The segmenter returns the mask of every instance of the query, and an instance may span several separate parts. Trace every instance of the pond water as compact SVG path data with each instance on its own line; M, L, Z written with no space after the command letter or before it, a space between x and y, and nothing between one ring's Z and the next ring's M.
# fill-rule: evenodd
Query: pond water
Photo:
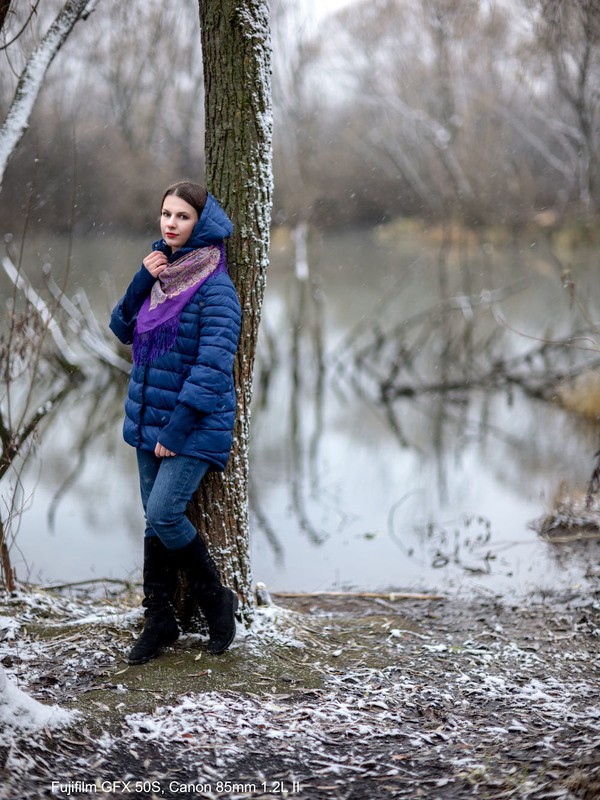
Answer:
M455 379L467 369L483 371L500 353L505 360L538 346L535 337L557 337L582 326L581 316L563 289L556 264L536 238L512 246L468 241L454 243L442 259L436 238L404 230L385 229L325 236L310 242L311 281L295 278L291 241L282 231L274 235L260 346L260 380L256 382L252 431L252 574L274 590L388 589L483 592L519 595L537 589L580 587L597 561L596 544L557 547L540 540L529 524L547 511L561 482L585 490L598 446L598 427L561 410L557 405L535 399L519 388L410 392L384 405L380 401L381 378L400 352L414 356L401 378L416 387ZM78 389L64 400L21 478L26 506L13 555L19 577L39 581L73 581L97 577L140 577L142 523L133 450L120 440L126 378L111 384ZM120 293L147 249L146 241L126 241L109 235L75 241L68 287L84 286L101 321L107 320L113 290ZM576 268L577 286L592 313L594 254L580 250L560 255ZM47 241L25 252L26 271L33 275L49 257L58 272L65 244ZM483 290L500 292L497 306L457 302L449 318L442 297L479 297Z

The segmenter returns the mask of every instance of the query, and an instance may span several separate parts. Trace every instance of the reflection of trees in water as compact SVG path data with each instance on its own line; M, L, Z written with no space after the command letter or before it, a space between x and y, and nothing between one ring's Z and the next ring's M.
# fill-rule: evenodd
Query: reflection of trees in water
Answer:
M79 427L70 450L71 459L66 475L54 493L47 512L48 523L51 531L55 530L56 515L60 504L72 489L83 473L88 458L94 458L99 438L112 431L123 417L122 380L111 379L107 372L105 381L100 384L86 384L78 391L76 401L85 408L84 424Z
M550 558L558 568L565 571L569 570L575 562L578 565L586 579L598 579L600 575L600 542L597 532L594 538L578 540L574 539L568 542L551 544L547 549Z
M312 543L319 544L325 539L311 523L304 498L305 488L305 463L309 476L309 485L313 495L319 491L318 455L320 439L323 429L324 373L323 308L318 265L318 259L308 260L308 225L299 225L295 230L296 265L292 290L294 295L291 305L290 328L291 332L290 351L291 388L290 395L290 476L293 506L301 529L305 532ZM303 408L305 395L311 394L311 388L314 393L314 399L311 410L313 417L313 434L308 440L304 434L303 423L307 418ZM303 340L307 340L312 359L303 358ZM311 368L306 369L308 359Z
M554 396L557 384L600 365L599 350L593 343L598 332L590 328L556 340L519 335L506 322L500 304L530 286L528 279L521 279L500 289L486 288L474 293L468 254L458 249L462 290L452 295L448 278L448 243L445 239L439 251L438 266L440 299L430 306L386 325L374 313L367 324L363 323L334 355L332 367L335 380L347 384L380 408L400 442L408 444L406 435L402 432L397 411L398 401L405 399L435 398L439 403L439 418L436 422L435 442L443 427L443 419L448 405L468 406L468 396L474 390L511 392L518 387L531 397L547 400ZM522 344L526 339L530 345L524 352Z
M579 347L579 336L590 335L589 331L555 340L538 340L512 332L503 315L503 306L514 297L521 302L526 290L537 292L525 277L495 289L500 272L484 265L492 250L478 243L475 263L467 245L443 239L436 262L423 257L397 272L388 290L330 351L325 350L322 321L323 309L315 271L296 272L284 314L290 325L290 338L269 336L269 364L274 369L287 360L282 354L289 348L290 392L287 424L289 455L290 497L296 523L312 543L323 541L323 534L311 523L312 499L322 506L326 500L318 454L324 433L324 404L329 390L348 404L346 422L353 431L366 407L386 426L402 449L419 451L435 467L437 496L443 507L450 495L452 462L478 442L480 467L519 496L531 497L531 485L539 485L540 477L571 469L578 459L577 443L565 448L564 436L570 437L574 422L546 403L554 394L557 383L600 364L596 349ZM489 574L494 563L499 568L502 549L516 546L517 542L491 542L491 521L475 515L462 515L452 522L411 523L411 532L404 541L394 527L396 502L391 499L389 537L398 542L406 558L417 559L414 549L405 543L416 536L426 550L433 568L451 564L471 574ZM414 313L403 313L403 295L415 274L427 266L437 275L438 300L425 307L414 306ZM257 413L272 413L265 389L270 381L261 379L256 404ZM278 539L264 512L257 521L273 544ZM564 427L557 436L548 436L548 428L556 427L558 419ZM525 264L516 265L521 276L527 272ZM480 275L492 285L482 289Z
M320 490L319 448L324 429L325 370L323 301L318 258L310 257L309 225L301 222L294 231L294 259L289 302L287 312L289 339L281 335L278 341L284 341L290 357L284 360L289 364L288 462L291 505L300 528L314 545L322 543L325 537L312 522L307 506L306 496L319 497ZM263 345L258 366L254 414L268 413L270 383L273 371L281 364L282 359L277 352L276 337L271 333L268 319L263 319ZM283 549L260 501L260 493L253 482L251 497L252 509L259 525L276 555L281 558ZM306 429L312 422L312 432L308 435Z
M336 376L342 380L350 373L350 380L381 409L381 415L405 446L413 446L408 435L402 434L399 423L409 404L431 419L430 442L437 467L438 494L443 502L447 497L447 454L453 442L456 456L470 440L502 442L505 447L490 458L507 477L501 478L519 494L541 470L547 471L550 465L567 465L564 461L564 436L549 436L548 413L528 404L526 414L533 423L524 436L510 424L501 427L490 412L492 399L501 392L512 405L518 392L538 402L555 399L557 386L599 366L596 325L559 340L537 339L523 352L518 350L519 342L504 335L508 329L499 304L524 284L474 293L467 251L458 250L462 293L450 295L447 262L449 244L444 237L438 260L440 298L438 303L384 329L378 320L347 344L346 352L337 357ZM502 548L486 549L492 535L488 520L481 535L473 538L465 531L472 519L465 518L456 523L451 543L446 527L433 522L421 527L420 538L437 543L431 566L440 567L452 563L471 573L491 573L491 564ZM478 552L479 564L466 565L462 552ZM534 464L540 441L547 456ZM540 416L546 421L542 430L537 430ZM589 323L585 305L581 304L583 318ZM391 525L390 538L399 543ZM581 441L576 457L581 462ZM514 547L514 541L503 546Z

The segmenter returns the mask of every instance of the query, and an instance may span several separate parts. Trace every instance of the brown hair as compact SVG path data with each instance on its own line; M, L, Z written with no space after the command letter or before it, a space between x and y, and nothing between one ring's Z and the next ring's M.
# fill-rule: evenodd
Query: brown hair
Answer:
M206 189L198 184L187 180L183 180L175 183L168 187L165 192L161 201L161 209L167 196L176 196L181 198L195 209L199 218L205 206L208 194Z

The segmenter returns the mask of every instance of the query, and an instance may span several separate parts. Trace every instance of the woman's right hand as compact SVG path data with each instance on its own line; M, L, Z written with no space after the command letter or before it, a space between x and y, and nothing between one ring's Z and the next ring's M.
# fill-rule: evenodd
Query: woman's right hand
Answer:
M157 278L160 274L168 265L168 260L166 254L160 251L153 251L143 259L143 266L149 271L153 277Z

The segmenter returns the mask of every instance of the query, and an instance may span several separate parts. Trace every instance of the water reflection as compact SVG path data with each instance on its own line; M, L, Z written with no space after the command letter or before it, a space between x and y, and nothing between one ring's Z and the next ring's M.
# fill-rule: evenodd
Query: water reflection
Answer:
M105 439L110 445L108 453L114 457L113 448L114 444L113 431L122 424L122 383L114 379L109 380L107 375L107 380L98 386L90 387L88 391L72 399L80 414L80 423L75 427L76 434L71 448L72 458L58 466L56 474L60 476L60 482L54 491L47 512L48 523L50 532L55 534L57 513L61 503L70 501L70 495L77 490L89 460L94 461L97 457L98 439ZM44 457L50 467L58 454L50 452ZM71 407L69 415L70 422L77 418L75 409Z
M451 309L464 321L460 330L452 326L439 293L473 297L527 280L529 289L502 295L502 311L510 325L525 334L565 335L577 322L557 279L543 272L535 258L478 250L459 258L453 249L424 251L422 241L389 241L370 232L309 241L309 272L299 275L294 269L291 241L275 239L261 338L253 409L251 483L253 576L274 588L313 590L343 587L447 590L452 587L518 593L532 586L563 587L584 579L594 547L572 559L539 539L527 524L542 513L562 479L583 487L590 473L597 439L595 426L581 424L554 405L534 399L512 386L499 391L469 390L469 378L484 352L519 357L532 343L497 327L491 313L476 322L473 304ZM102 575L121 577L140 569L142 532L133 451L121 442L122 407L126 378L67 400L62 414L54 420L25 478L35 500L23 518L19 542L33 578L69 580ZM401 370L414 378L457 383L454 392L381 393L382 374L392 387ZM73 280L98 281L86 251L86 275L74 268ZM118 291L128 282L127 269L117 261L113 277ZM381 364L392 364L396 372L381 373ZM104 247L101 265L111 262ZM394 339L389 331L403 331Z

